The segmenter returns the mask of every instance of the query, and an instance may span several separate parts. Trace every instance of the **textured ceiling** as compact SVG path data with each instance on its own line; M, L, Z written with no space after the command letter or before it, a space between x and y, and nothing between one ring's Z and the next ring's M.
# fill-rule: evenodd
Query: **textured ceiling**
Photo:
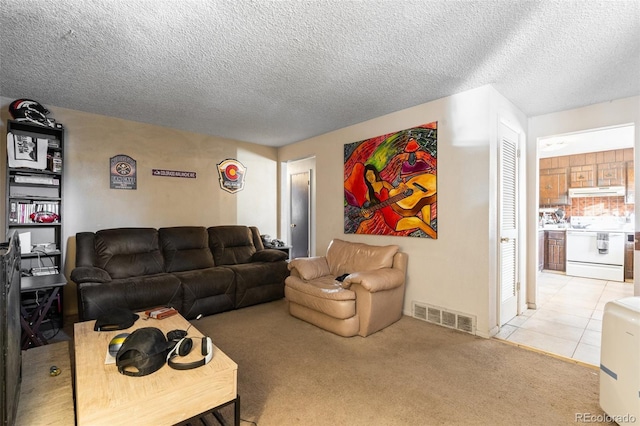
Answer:
M57 106L267 145L281 146L376 117L487 84L492 85L529 117L640 94L640 1L525 1L283 0L279 1L217 0L0 0L0 96L11 98L32 98L47 106Z

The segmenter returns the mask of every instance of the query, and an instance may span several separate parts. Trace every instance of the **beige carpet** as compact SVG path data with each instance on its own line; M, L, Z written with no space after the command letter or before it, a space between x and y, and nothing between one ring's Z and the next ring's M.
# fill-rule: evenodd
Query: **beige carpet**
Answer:
M604 414L598 404L598 372L594 369L517 347L492 339L484 339L408 317L369 337L342 338L288 315L285 300L211 316L193 322L202 332L211 336L215 344L238 363L238 386L241 399L241 419L255 422L260 426L307 425L576 425L576 413ZM232 417L232 413L226 409L223 414Z

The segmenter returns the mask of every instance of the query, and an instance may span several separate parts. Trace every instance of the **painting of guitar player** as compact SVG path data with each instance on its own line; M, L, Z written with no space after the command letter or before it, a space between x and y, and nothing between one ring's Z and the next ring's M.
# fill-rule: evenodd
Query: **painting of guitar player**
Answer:
M344 145L344 225L346 233L405 236L437 239L437 121L412 128Z

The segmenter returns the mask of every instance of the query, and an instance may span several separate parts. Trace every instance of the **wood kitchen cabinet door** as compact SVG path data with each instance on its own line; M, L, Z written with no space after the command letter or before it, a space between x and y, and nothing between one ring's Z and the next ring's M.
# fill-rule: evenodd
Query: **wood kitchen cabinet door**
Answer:
M544 269L545 265L545 231L539 229L538 234L538 271L542 271Z
M576 166L570 168L570 188L577 188L594 187L595 179L596 166L592 164L590 165Z
M564 231L545 231L545 269L565 272L566 268L566 235Z
M540 205L547 205L568 204L568 168L556 168L554 169L540 169L539 201Z
M634 269L634 249L633 234L627 234L627 236L631 236L631 242L628 237L625 246L625 262L624 271L625 269L624 278L627 279L633 279Z
M597 186L624 186L626 181L626 173L627 171L624 162L616 162L612 163L598 164L597 179Z

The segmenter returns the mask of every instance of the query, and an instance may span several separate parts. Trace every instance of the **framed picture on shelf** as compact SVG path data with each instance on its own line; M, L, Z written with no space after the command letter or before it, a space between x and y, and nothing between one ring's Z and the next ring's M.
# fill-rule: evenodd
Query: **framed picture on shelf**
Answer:
M47 165L47 156L48 140L25 135L15 134L10 131L7 135L7 148L8 164L10 168L25 167L35 169L44 170Z

